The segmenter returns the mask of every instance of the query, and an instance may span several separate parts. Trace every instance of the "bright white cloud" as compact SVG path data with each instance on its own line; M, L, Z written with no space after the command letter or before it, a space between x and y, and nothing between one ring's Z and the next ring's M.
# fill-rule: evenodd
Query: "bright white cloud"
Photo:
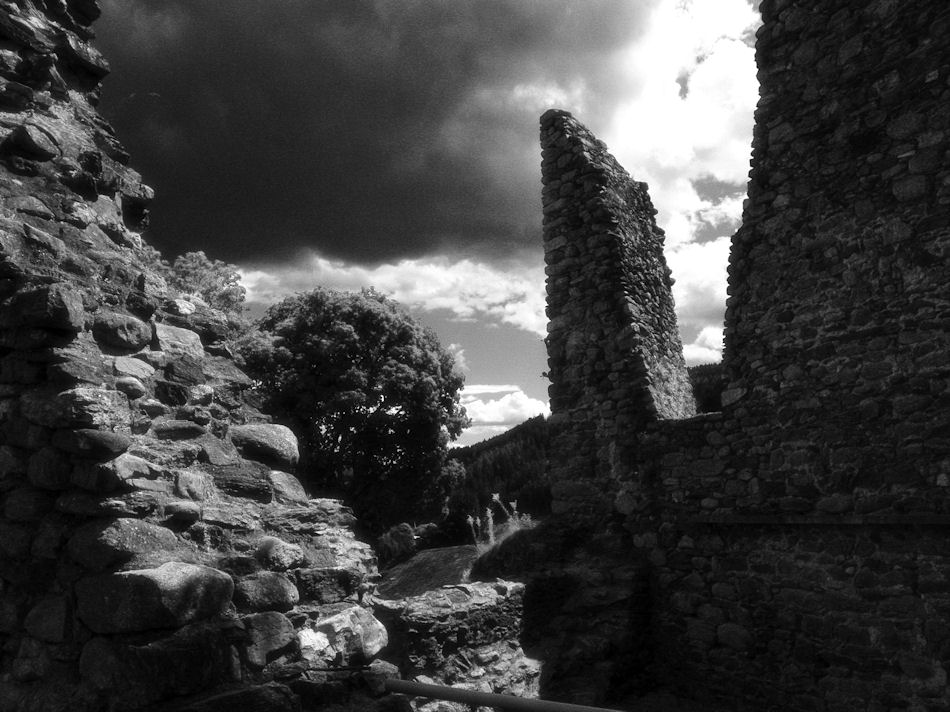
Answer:
M684 356L688 365L693 365L718 362L721 358L722 349L723 329L719 327L711 326L702 329L698 336L693 342L684 345Z
M453 261L445 257L433 257L389 263L370 268L327 259L314 252L294 264L241 270L242 281L248 293L247 301L269 304L300 291L306 291L319 286L339 289L354 290L371 286L407 307L427 311L446 310L463 320L486 320L509 325L541 335L546 334L545 300L543 267L539 265L527 267L516 265L506 269L466 259Z
M462 391L461 400L474 426L496 425L510 427L540 414L549 414L549 408L547 403L530 397L518 388L497 398L484 399L475 397L479 387L475 386L471 391L467 388Z
M650 183L651 195L660 213L659 222L677 240L685 239L677 220L712 207L712 203L700 199L689 182L708 176L735 185L738 193L744 192L750 152L754 108L759 92L755 74L754 51L744 40L760 20L746 0L722 0L712 3L705 0L668 1L660 4L654 12L648 32L628 51L626 59L630 98L612 115L605 138L620 162L637 177Z
M616 157L637 179L649 182L651 198L659 211L657 220L666 233L667 258L675 279L674 294L687 361L692 364L720 358L722 321L725 304L729 238L740 222L748 172L754 110L758 95L754 51L748 41L761 20L747 0L664 0L654 11L647 31L625 55L629 97L610 118L604 138ZM724 195L704 196L697 189L697 182L718 181Z
M677 310L680 330L684 337L684 354L689 364L719 360L721 353L721 334L726 297L728 260L731 240L727 237L721 237L710 242L702 243L682 243L667 251L666 257L675 279L673 294Z
M470 396L505 393L511 393L521 390L520 386L511 384L497 385L489 385L478 384L474 385L465 385L463 393L466 396Z
M446 350L454 356L457 365L460 371L464 374L468 374L471 370L465 354L465 350L461 344L457 343L450 343Z
M523 392L520 386L509 384L498 385L486 384L466 385L461 393L461 402L471 420L471 424L454 444L456 446L470 445L502 433L532 417L550 414L549 405L543 401L532 398ZM493 398L483 396L498 396Z

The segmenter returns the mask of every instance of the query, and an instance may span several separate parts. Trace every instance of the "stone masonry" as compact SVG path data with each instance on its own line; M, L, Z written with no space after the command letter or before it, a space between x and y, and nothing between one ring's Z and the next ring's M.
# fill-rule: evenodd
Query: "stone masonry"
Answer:
M552 407L563 447L549 466L560 479L563 518L589 527L584 514L592 482L616 505L603 519L603 532L623 542L617 564L640 561L650 582L649 625L628 632L631 643L649 651L648 683L685 690L706 703L741 710L947 710L950 663L950 385L950 209L950 5L928 1L763 0L757 51L760 84L748 197L730 257L721 411L692 416L687 410L645 407L644 368L630 367L629 352L616 348L630 333L627 321L610 316L611 294L631 294L625 255L573 247L587 204L585 174L556 152L603 156L603 147L563 112L542 116ZM637 303L658 313L639 322L669 347L675 328L666 296ZM611 701L619 692L599 680L585 693L569 693L574 699ZM644 197L616 207L639 222L648 203ZM597 385L596 375L618 374L616 390ZM658 244L635 245L653 265ZM602 584L603 565L588 575L592 589ZM592 630L600 614L589 611Z
M599 516L613 508L613 501L621 492L620 478L632 468L636 458L635 433L657 418L685 417L696 413L673 309L670 273L663 254L663 232L655 225L655 211L642 183L636 183L606 150L606 146L566 112L548 111L541 120L544 239L547 282L548 348L550 386L554 511ZM624 490L625 501L635 496Z
M129 156L94 107L108 64L89 43L99 7L95 0L0 2L0 711L89 712L144 709L212 710L293 710L329 697L343 702L350 673L313 670L369 662L386 643L386 631L360 600L360 583L377 572L372 549L354 537L354 515L337 500L310 498L292 473L298 458L296 437L256 409L249 379L236 365L226 343L233 326L225 315L169 290L155 268L155 253L141 238L153 192L128 165Z

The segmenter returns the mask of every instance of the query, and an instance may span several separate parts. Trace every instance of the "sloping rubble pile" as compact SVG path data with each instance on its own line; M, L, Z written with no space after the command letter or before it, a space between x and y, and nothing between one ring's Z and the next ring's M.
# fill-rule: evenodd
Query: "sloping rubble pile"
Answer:
M391 644L386 654L404 675L422 682L529 698L538 697L541 668L540 662L527 656L521 648L524 584L500 580L489 582L460 583L401 598L374 597L373 605L376 617L386 625L391 637ZM464 709L464 705L438 701L421 701L417 709L425 712Z
M316 700L341 701L355 688L347 673L317 670L366 663L387 643L386 631L359 602L361 585L377 571L373 551L353 536L353 514L334 499L311 499L292 473L298 458L296 439L288 429L271 422L252 405L249 380L234 364L226 343L231 325L224 314L170 292L154 268L154 251L141 241L153 192L127 164L130 158L94 107L108 64L89 43L99 7L95 0L0 1L0 710L150 709L168 702L176 709L297 709ZM358 685L391 670L379 663Z

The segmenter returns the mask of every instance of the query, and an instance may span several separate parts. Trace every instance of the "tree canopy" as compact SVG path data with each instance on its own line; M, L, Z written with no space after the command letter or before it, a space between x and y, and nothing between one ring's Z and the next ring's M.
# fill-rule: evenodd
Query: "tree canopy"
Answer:
M342 486L362 519L377 530L399 521L428 516L440 509L447 484L441 472L449 440L457 437L468 422L458 396L464 381L452 354L443 349L434 333L413 319L397 303L370 289L357 293L318 289L286 299L270 308L258 325L258 336L247 339L241 349L246 370L260 382L259 389L270 412L287 422L297 433L303 447L304 476L317 484Z

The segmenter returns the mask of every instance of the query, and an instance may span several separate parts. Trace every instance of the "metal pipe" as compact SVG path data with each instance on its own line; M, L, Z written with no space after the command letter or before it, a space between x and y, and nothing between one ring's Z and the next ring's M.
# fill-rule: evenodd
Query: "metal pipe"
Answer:
M433 685L398 679L386 679L385 684L386 691L402 693L415 696L446 700L476 706L494 707L521 712L620 712L604 708L544 700L518 697L510 695L496 694L438 685Z

